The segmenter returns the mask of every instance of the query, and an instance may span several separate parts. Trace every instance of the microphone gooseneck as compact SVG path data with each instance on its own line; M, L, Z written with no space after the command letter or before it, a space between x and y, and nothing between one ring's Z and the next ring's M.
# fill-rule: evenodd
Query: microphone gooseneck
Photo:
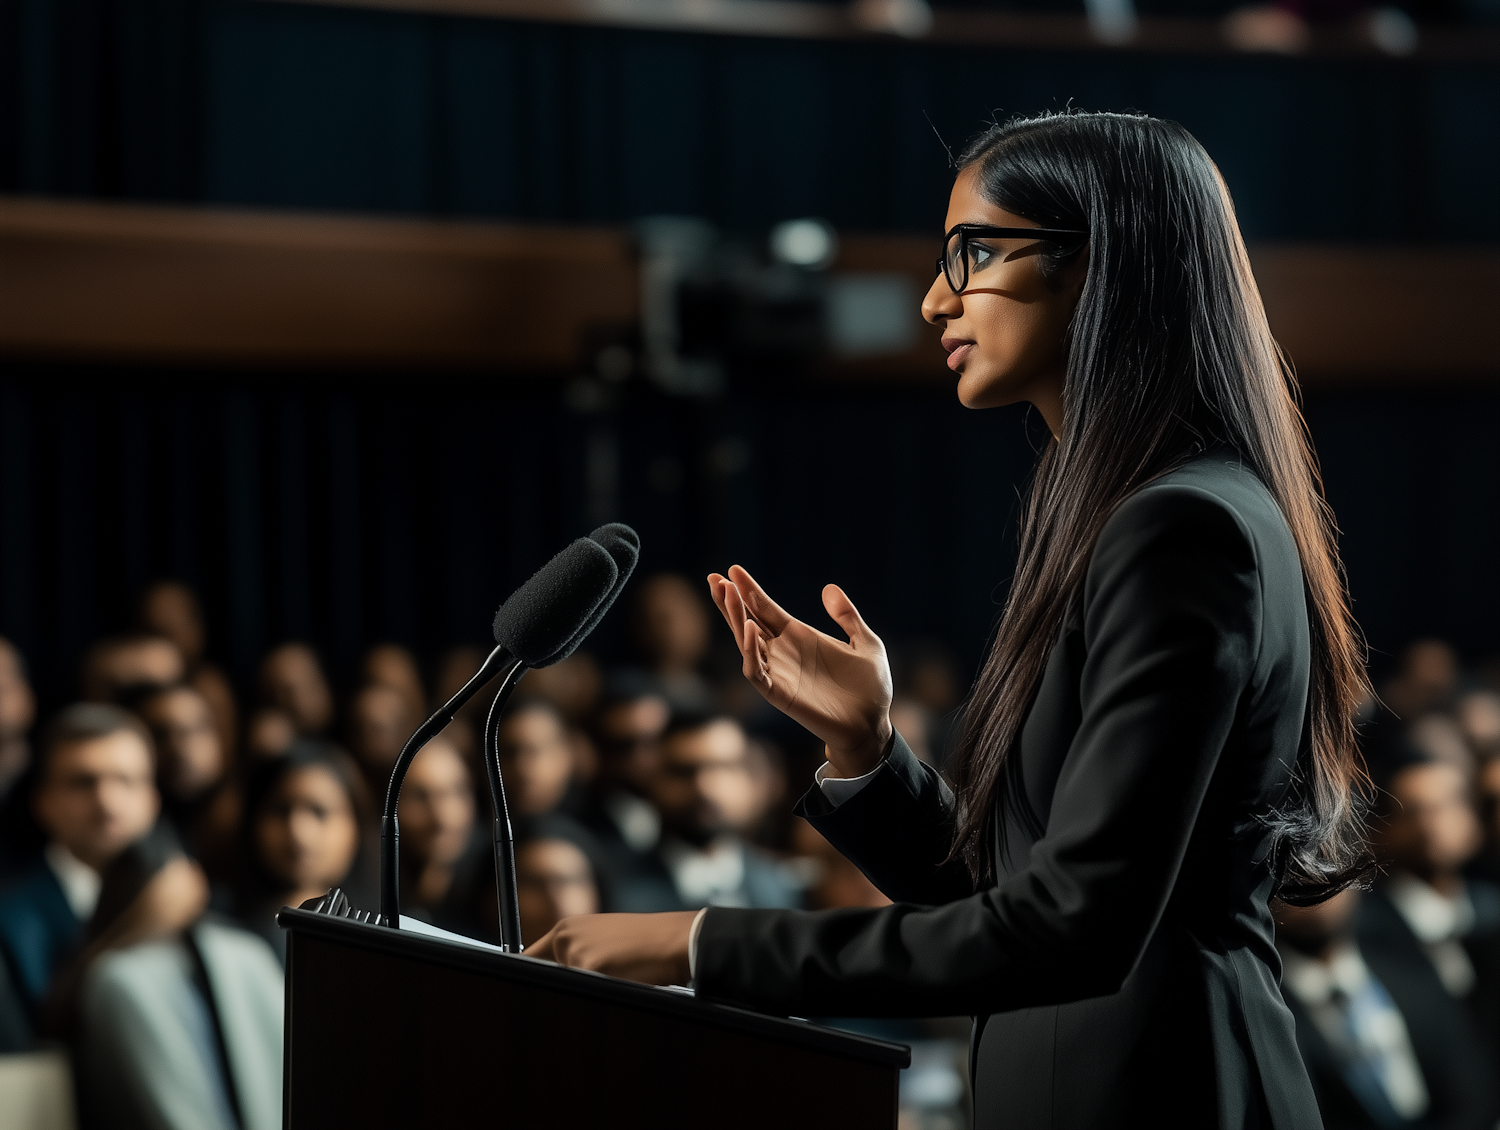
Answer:
M505 706L520 676L507 679L495 697L487 716L482 745L483 755L492 801L492 839L497 888L498 921L502 951L521 953L524 948L521 935L513 834L499 761L499 731Z
M639 556L639 536L629 527L614 522L567 546L511 595L497 611L492 627L497 645L473 677L410 736L397 759L389 779L381 825L380 923L391 928L400 928L398 804L403 779L418 751L451 722L459 710L502 671L505 677L485 722L484 757L495 816L493 829L502 940L513 953L521 950L512 835L498 758L498 728L505 703L528 668L548 666L568 657L604 617L631 575Z
M399 929L399 830L396 813L401 787L408 769L417 752L450 723L458 711L498 674L505 670L507 681L518 679L524 671L524 664L503 646L496 646L475 674L454 696L416 729L403 747L390 775L382 816L380 852L380 918L384 925Z

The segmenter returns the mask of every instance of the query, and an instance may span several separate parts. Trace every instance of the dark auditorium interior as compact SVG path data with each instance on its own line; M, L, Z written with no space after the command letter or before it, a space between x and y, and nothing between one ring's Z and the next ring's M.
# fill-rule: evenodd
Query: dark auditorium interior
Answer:
M1375 882L1316 906L1276 908L1283 991L1327 1128L1500 1126L1500 123L1500 4L1495 0L514 0L0 0L0 1126L21 1130L145 1127L257 1130L282 1125L284 931L275 916L338 887L364 910L379 903L381 800L406 737L480 669L497 606L565 544L610 521L639 531L640 563L614 610L571 658L522 678L497 733L515 840L516 897L526 945L570 914L734 906L822 909L886 905L873 883L792 809L823 760L823 744L757 696L702 578L740 562L795 615L832 632L818 593L837 581L890 650L894 724L920 759L942 770L1009 589L1023 496L1048 432L1029 406L966 411L919 303L933 280L956 151L992 122L1069 108L1144 113L1181 123L1202 143L1228 184L1272 330L1294 367L1377 697L1362 708L1359 735L1374 787ZM400 894L407 914L455 935L500 942L478 699L413 760L400 799ZM971 1124L969 1018L812 1018L817 1023L912 1049L898 1086L900 1130L962 1130ZM105 819L82 813L69 774L114 774ZM559 1105L581 1066L557 1047Z

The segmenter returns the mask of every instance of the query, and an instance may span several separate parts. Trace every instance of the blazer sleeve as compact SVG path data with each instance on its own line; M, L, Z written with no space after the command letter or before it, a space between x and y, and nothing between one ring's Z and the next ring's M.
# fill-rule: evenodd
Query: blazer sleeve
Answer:
M964 1015L1071 1001L1118 991L1143 952L1167 904L1214 769L1231 731L1259 650L1260 587L1253 542L1235 514L1214 496L1191 486L1164 486L1142 490L1122 505L1100 534L1084 584L1083 626L1086 650L1080 682L1082 719L1062 765L1043 837L1033 847L1027 866L997 886L937 907L901 905L802 913L711 908L699 934L696 983L700 993L775 1012L808 1015ZM892 811L929 811L896 805Z
M975 891L966 869L958 862L946 862L954 837L954 796L936 770L917 759L899 733L893 733L892 743L876 775L854 796L835 807L816 783L796 806L795 813L807 819L843 855L854 863L891 900L935 905L966 897Z

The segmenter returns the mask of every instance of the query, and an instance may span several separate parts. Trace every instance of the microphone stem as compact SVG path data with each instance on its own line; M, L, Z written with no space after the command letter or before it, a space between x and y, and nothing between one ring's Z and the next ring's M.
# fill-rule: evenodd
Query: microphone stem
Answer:
M404 746L393 767L389 780L382 817L380 851L380 922L392 928L399 928L399 833L397 809L402 783L412 761L421 749L450 723L458 711L504 669L508 684L526 670L524 664L513 656L502 646L496 646L472 678L445 704L415 730Z
M499 729L504 707L526 669L519 668L506 677L492 704L486 721L483 744L483 758L489 783L494 816L492 830L501 949L507 952L521 953L523 949L521 934L515 866L513 837L499 760Z

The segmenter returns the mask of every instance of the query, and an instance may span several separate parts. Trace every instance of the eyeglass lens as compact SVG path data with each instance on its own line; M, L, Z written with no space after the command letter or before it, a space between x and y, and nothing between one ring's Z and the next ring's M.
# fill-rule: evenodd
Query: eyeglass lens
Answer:
M967 265L965 258L966 233L960 230L952 233L945 245L943 259L944 272L947 282L955 294L962 292L967 282Z

